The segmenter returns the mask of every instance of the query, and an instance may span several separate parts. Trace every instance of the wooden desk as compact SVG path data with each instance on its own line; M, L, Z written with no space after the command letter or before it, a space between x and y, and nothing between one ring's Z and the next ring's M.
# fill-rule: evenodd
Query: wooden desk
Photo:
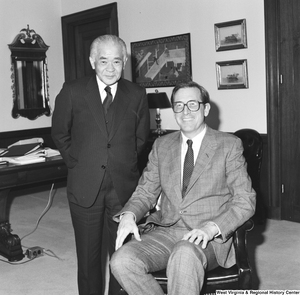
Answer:
M48 159L44 162L25 165L0 165L0 255L4 256L10 261L17 261L23 259L24 255L23 254L19 237L16 235L11 234L11 230L6 210L7 200L9 196L9 193L12 188L20 187L28 185L33 185L51 182L64 181L67 176L67 168L60 156L56 156Z

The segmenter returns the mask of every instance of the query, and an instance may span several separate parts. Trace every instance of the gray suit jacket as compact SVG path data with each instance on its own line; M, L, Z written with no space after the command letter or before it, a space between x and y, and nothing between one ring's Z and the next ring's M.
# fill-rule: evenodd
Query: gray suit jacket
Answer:
M152 208L156 205L157 199L161 192L161 210L148 217L148 222L162 226L175 226L180 218L189 229L201 228L207 221L216 222L222 234L212 241L219 264L225 267L230 267L235 263L234 250L232 243L232 236L234 231L254 214L256 195L252 188L251 181L247 173L245 160L242 154L243 150L242 143L240 139L232 135L214 130L208 127L204 137L189 185L184 200L181 193L181 132L175 132L157 139L149 156L149 162L134 193L121 212L130 211L136 215L138 221Z

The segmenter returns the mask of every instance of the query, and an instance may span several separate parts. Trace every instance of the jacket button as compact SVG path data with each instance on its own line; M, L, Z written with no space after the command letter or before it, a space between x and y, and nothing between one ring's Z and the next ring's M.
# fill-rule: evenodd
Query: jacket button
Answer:
M180 213L182 216L183 212L184 211L179 211L179 215Z
M101 168L104 169L107 167L104 165L102 165Z
M111 144L107 144L107 148L110 148L111 146Z

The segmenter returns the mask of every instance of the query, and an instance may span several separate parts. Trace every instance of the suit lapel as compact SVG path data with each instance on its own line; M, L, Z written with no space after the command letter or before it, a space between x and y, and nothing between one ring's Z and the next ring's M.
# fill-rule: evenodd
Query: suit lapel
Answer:
M130 96L129 94L130 92L124 84L121 78L118 83L117 91L113 102L114 106L114 115L112 126L109 135L109 139L111 139L115 134L118 128L121 123L126 112L130 104Z
M106 127L104 111L102 106L101 99L98 86L96 79L96 76L93 76L89 81L86 88L87 92L87 93L84 97L95 120L104 136L107 136L107 131Z
M174 189L176 193L177 198L180 203L182 199L181 184L181 134L182 133L178 132L178 136L173 139L173 140L168 142L169 145L168 150L169 151L168 156L169 156L171 160L170 161L169 171L166 172L169 173L172 182L171 184Z
M217 143L215 136L211 129L207 126L207 130L202 142L201 146L195 165L188 188L186 194L188 194L188 193L191 188L195 183L197 180L205 170L208 164L211 160L216 151Z

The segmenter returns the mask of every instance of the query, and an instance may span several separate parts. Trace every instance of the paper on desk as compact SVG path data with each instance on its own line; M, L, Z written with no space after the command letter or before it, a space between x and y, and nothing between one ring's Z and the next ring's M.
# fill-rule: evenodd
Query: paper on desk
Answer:
M0 161L7 162L13 164L20 164L18 165L25 164L30 164L34 163L43 162L48 158L60 155L59 151L54 149L48 148L44 148L35 151L23 156L15 157L0 157Z
M23 164L29 164L41 162L43 162L47 159L44 157L43 157L36 155L25 155L27 156L13 157L2 157L1 156L0 161L5 161L12 164L22 165Z
M19 141L12 144L7 147L9 148L13 146L20 145L31 144L38 143L42 143L40 144L44 143L44 142L43 138L39 138L40 137L36 138L33 138L29 139L19 140Z
M51 157L60 155L60 152L57 150L46 147L44 148L40 148L25 155L23 156L34 156L47 157Z
M5 152L8 150L5 148L0 148L0 155Z
M0 156L12 157L21 156L30 153L35 150L41 147L44 141L43 138L32 138L30 139L20 140L10 145L6 148L0 148Z
M41 143L29 143L31 144L15 145L11 146L3 153L0 155L7 157L18 157L27 155L31 154L35 151L39 150L41 147Z
M46 148L44 149L46 153L46 157L51 157L60 155L60 152L58 150L49 148Z

